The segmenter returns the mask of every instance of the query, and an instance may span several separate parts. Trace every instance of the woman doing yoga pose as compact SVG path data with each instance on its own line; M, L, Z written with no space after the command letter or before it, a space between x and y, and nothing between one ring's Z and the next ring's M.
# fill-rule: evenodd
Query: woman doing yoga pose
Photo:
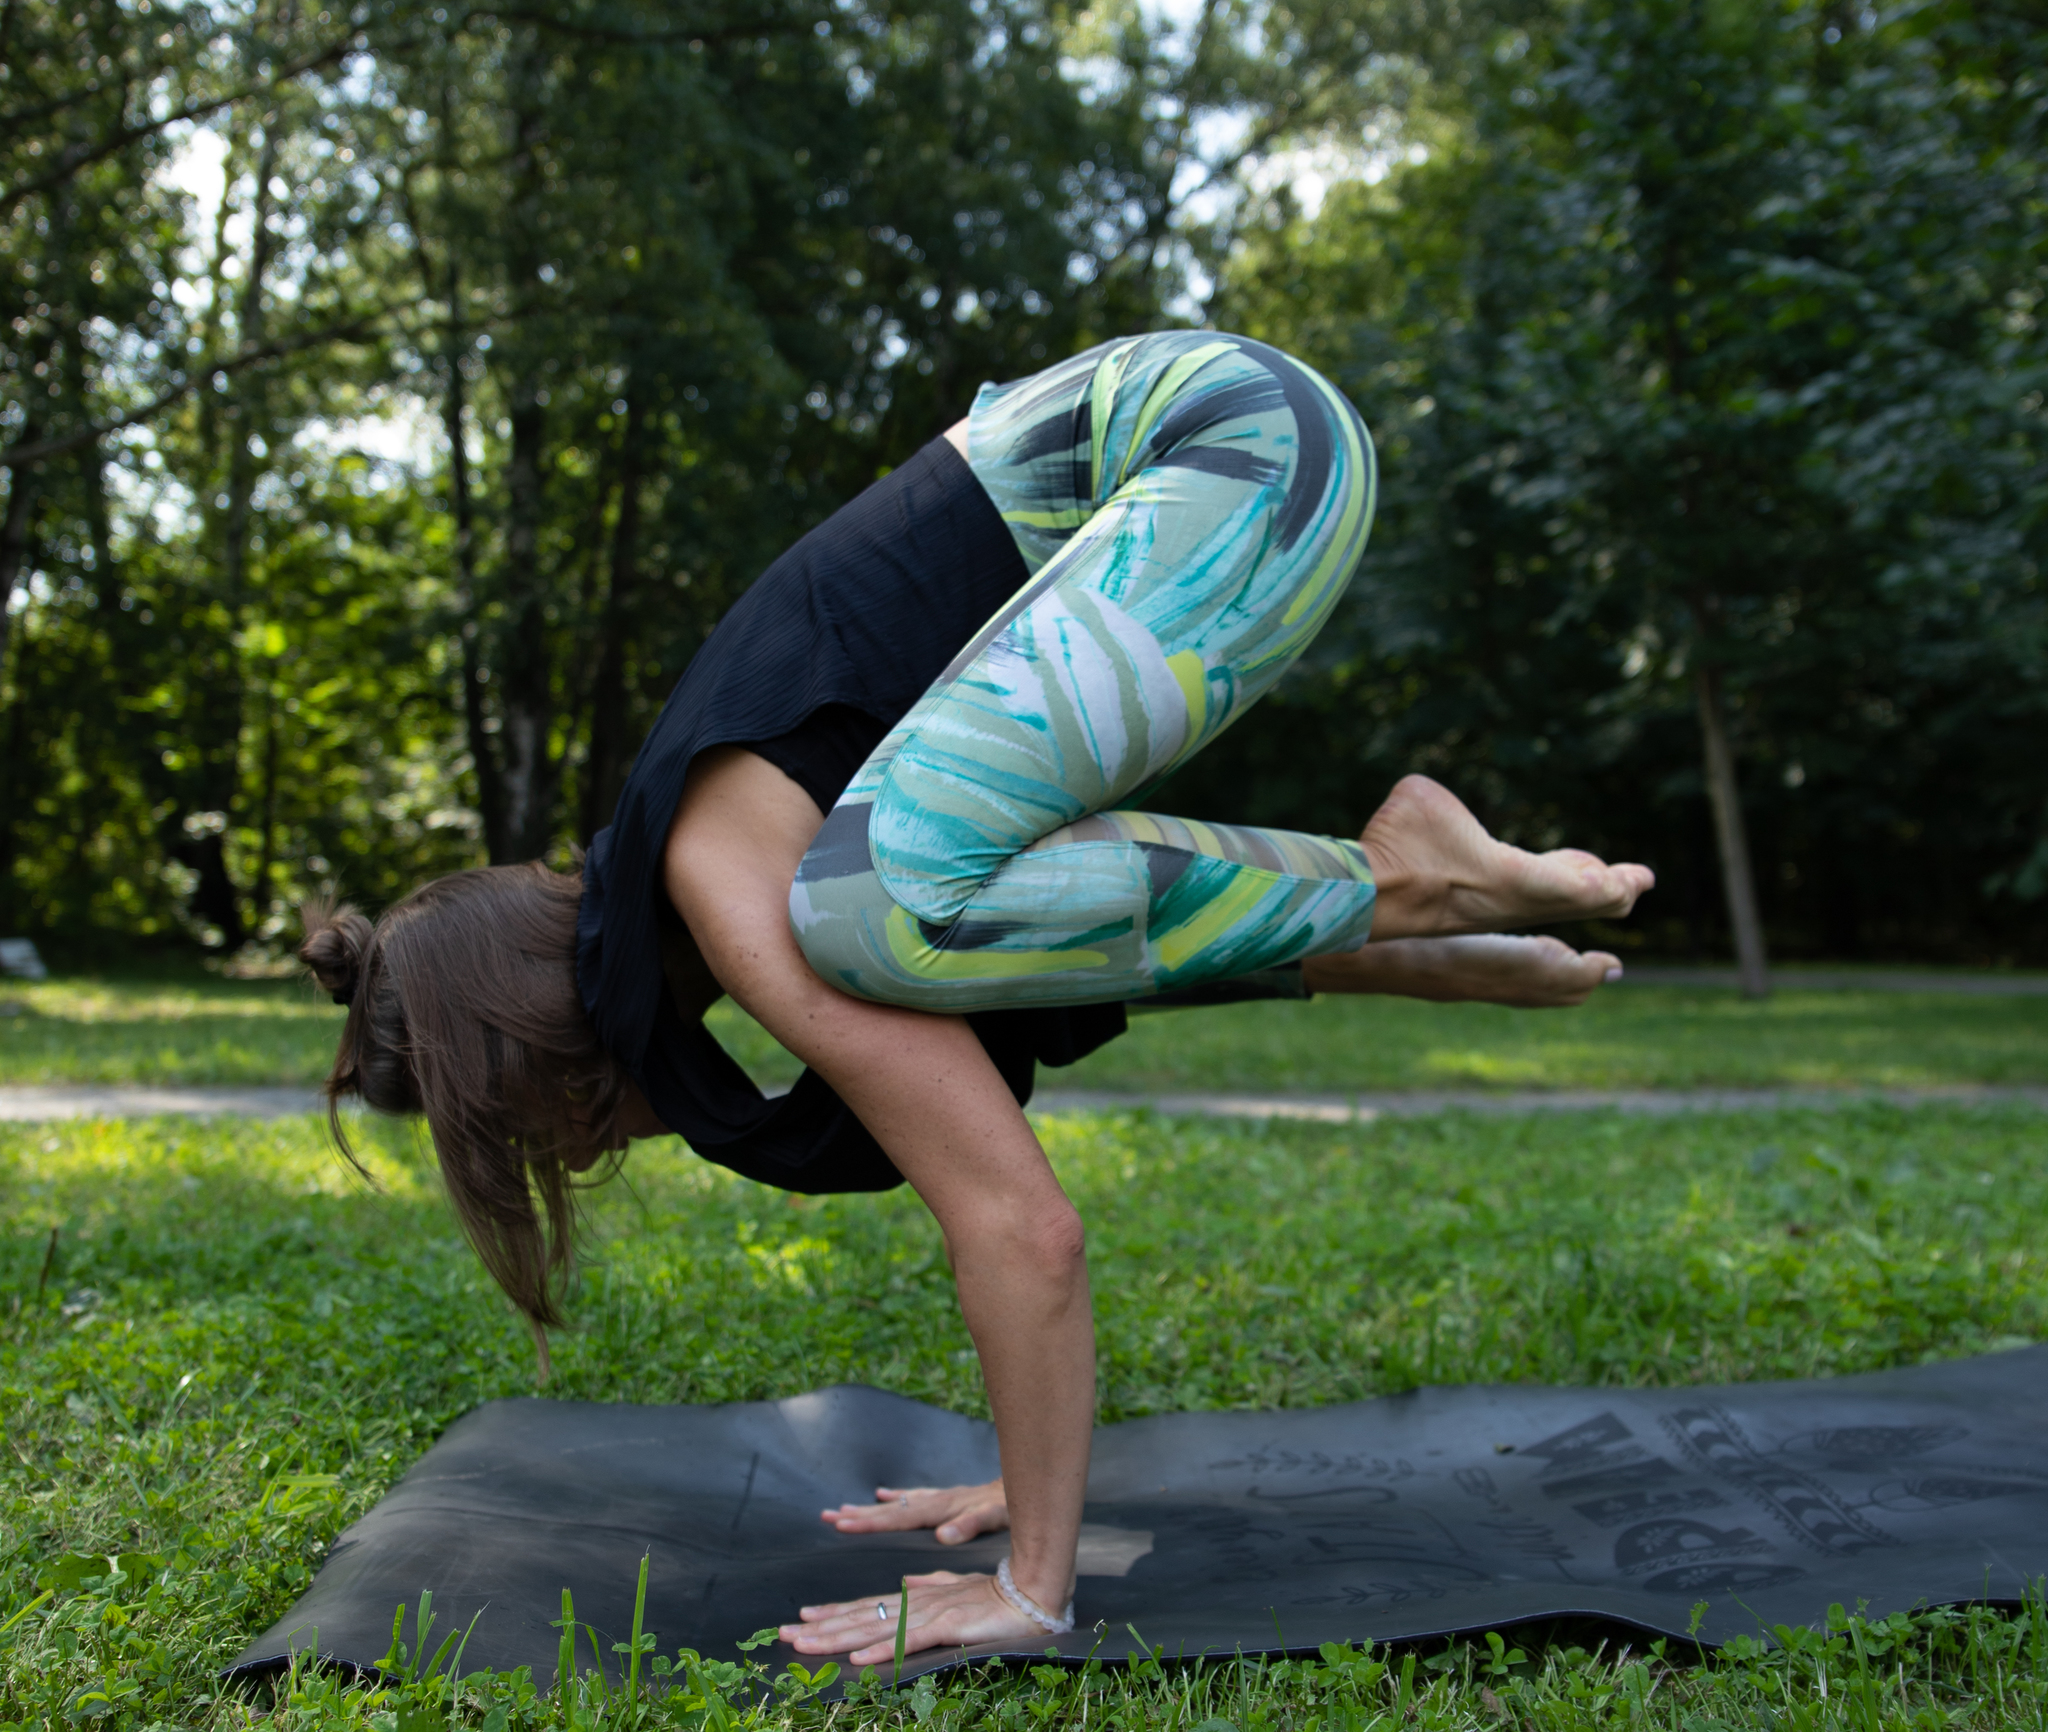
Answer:
M349 911L313 917L302 955L350 1011L328 1093L428 1118L453 1204L488 1266L537 1327L553 1322L572 1231L569 1182L637 1137L681 1133L699 1154L768 1183L810 1193L913 1185L941 1226L998 1431L1003 1478L985 1487L877 1491L877 1503L823 1512L842 1533L928 1526L949 1544L1008 1527L1012 1552L995 1577L940 1572L910 1579L907 1649L1041 1636L1068 1621L1095 1400L1092 1315L1080 1224L1023 1114L1037 1063L1068 1063L1122 1031L1126 1004L1352 991L1539 1005L1577 1003L1618 965L1549 940L1454 936L1628 912L1652 875L1569 849L1535 856L1494 841L1450 793L1420 776L1402 780L1356 840L1176 820L1143 810L1147 792L1254 703L1312 640L1356 570L1373 513L1375 461L1365 427L1336 389L1287 355L1242 338L1188 330L1111 342L1017 383L983 386L968 417L795 546L738 603L687 669L575 881L536 866L488 868L431 883L371 924ZM877 1597L807 1608L782 1633L799 1651L880 1664L895 1648L898 1586L877 1582ZM766 1100L702 1026L705 1009L728 993L809 1067L790 1095Z

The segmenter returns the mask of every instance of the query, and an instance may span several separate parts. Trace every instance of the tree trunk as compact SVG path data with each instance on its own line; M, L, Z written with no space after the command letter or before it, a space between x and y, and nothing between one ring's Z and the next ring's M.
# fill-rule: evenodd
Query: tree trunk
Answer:
M0 669L4 669L12 622L11 598L29 563L32 532L41 483L41 465L21 465L8 470L8 497L4 518L0 518ZM56 356L55 324L45 319L37 348L21 355L21 376L26 379L39 377L36 367L46 367ZM25 415L15 437L19 444L41 439L46 427L34 407L24 403ZM5 856L0 865L9 875L7 881L11 886L13 808L11 791L6 817ZM23 687L17 679L17 705ZM18 743L20 731L18 725L13 732ZM10 791L16 778L10 777Z
M488 677L481 651L475 564L473 510L464 437L465 391L459 361L459 333L451 331L448 357L449 386L444 403L444 421L451 444L450 506L455 528L455 553L462 615L460 672L466 738L477 780L478 804L488 848L502 824L502 790L487 722L486 683Z
M228 502L223 526L222 573L229 604L239 627L246 580L247 548L256 463L251 446L260 419L261 371L249 374L237 388L230 419ZM257 164L250 261L238 322L238 339L243 348L260 346L268 333L263 287L275 243L267 224L274 207L270 187L278 156L274 119L265 125L263 147Z
M1723 882L1736 951L1741 991L1746 998L1761 999L1770 994L1767 958L1756 898L1749 845L1742 812L1733 754L1729 743L1720 680L1716 671L1702 664L1695 671L1695 689L1703 744L1706 781L1714 819Z
M16 910L14 872L17 855L16 816L20 808L30 752L26 731L31 712L29 700L32 637L26 632L10 643L5 619L0 619L0 680L7 674L6 651L13 649L13 700L6 714L8 743L4 761L0 763L0 924L17 931L23 925ZM0 591L0 615L27 560L38 471L27 466L11 470L7 515L0 525L0 571L7 581Z
M438 84L436 106L436 165L446 267L439 275L447 312L440 355L446 379L441 415L449 449L448 504L452 525L458 612L462 717L477 788L477 807L488 851L494 848L503 826L502 790L490 727L487 697L488 670L482 648L473 497L466 442L467 409L464 364L470 348L466 325L459 223L447 192L456 174L453 93L445 78ZM425 222L407 192L406 213L413 237L422 288L431 294L437 284Z
M449 444L449 507L452 519L459 605L462 614L460 672L465 733L477 781L478 809L492 859L503 821L501 786L487 721L486 674L480 643L473 506L466 446L466 387L461 363L468 346L462 317L460 268L450 236L446 289L449 316L443 350L446 384L443 406L444 431Z
M511 359L526 369L509 388L510 447L506 469L503 615L493 682L497 688L497 770L501 783L499 822L487 835L493 864L539 858L551 841L562 765L552 742L556 710L548 612L540 537L545 506L547 414L535 354ZM521 101L514 117L514 196L510 217L509 275L522 297L540 297L546 293L537 209L544 190L540 159L539 52L530 35L517 75Z
M505 591L507 607L498 660L498 759L502 791L501 832L490 840L494 864L538 858L551 840L560 763L551 749L554 714L549 630L539 542L543 507L546 412L530 382L521 384L511 408L511 446L506 473Z
M601 645L592 699L589 749L581 791L579 833L585 844L607 822L622 788L627 760L626 649L633 602L638 581L637 546L640 529L640 498L644 482L642 445L645 415L641 397L630 394L620 456L620 503L613 538L608 589L602 627Z
M254 373L239 381L227 415L227 503L221 523L220 565L221 601L229 621L229 643L217 678L206 683L198 729L201 811L219 814L220 829L210 828L174 847L174 854L201 876L192 898L192 911L221 930L221 951L231 954L245 943L251 930L225 857L225 828L240 801L241 737L245 708L240 639L248 607L248 547L257 463L252 444L262 420L262 375ZM263 143L255 164L251 246L237 317L237 341L244 346L260 345L268 332L264 288L276 241L267 224L275 206L269 186L278 161L277 120L273 114L263 122Z
M9 470L9 491L4 519L0 519L0 665L4 665L11 619L10 600L25 565L39 478L38 466L25 465ZM24 442L41 436L37 422L25 419L19 436Z
M277 692L277 664L274 660L266 674L264 690L265 726L259 818L259 859L252 886L253 911L259 936L271 909L273 898L273 876L276 860L276 815L280 745L280 708Z
M143 628L123 605L125 585L114 545L106 482L104 446L96 439L81 446L74 456L93 556L96 623L105 651L101 691L77 693L80 754L108 763L139 756L138 780L148 783L148 745L138 754L121 705L122 695L137 690L137 635ZM106 798L106 790L94 789L78 799L79 814L96 834L113 815L112 804L95 811L93 802ZM82 419L85 410L82 372L76 399Z

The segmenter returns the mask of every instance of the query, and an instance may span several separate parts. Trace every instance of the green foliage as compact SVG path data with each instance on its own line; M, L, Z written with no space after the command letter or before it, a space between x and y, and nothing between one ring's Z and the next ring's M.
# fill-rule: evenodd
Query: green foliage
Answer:
M1861 13L1825 1L1595 0L1450 8L1228 0L1176 22L1126 3L1074 11L1038 0L828 9L764 0L691 22L638 0L504 16L381 0L335 12L202 0L152 6L24 0L0 19L0 380L0 593L0 923L102 958L130 943L281 944L293 902L331 882L377 905L452 865L546 855L603 824L640 732L730 600L790 539L962 412L974 388L1117 332L1202 313L1304 353L1360 401L1384 454L1383 517L1358 595L1303 673L1180 777L1172 798L1211 815L1348 831L1407 768L1448 776L1509 834L1651 859L1664 876L1641 927L1653 948L1711 950L1721 926L1694 715L1711 685L1732 731L1766 912L1785 949L2012 959L2048 944L2048 813L2033 760L2044 668L2039 21L2023 9L1939 4ZM1312 220L1286 184L1290 149L1328 149L1337 179Z
M11 5L0 20L0 271L11 329L0 349L0 455L11 476L0 540L7 768L0 776L0 923L82 946L191 937L219 950L282 937L290 904L331 881L376 904L453 865L535 856L603 822L638 737L694 648L744 584L798 531L939 429L1010 351L1045 357L1080 345L1093 301L1069 282L1110 169L1048 13L1033 7L822 10L765 0L693 25L635 1L510 20L393 0L338 13L194 0L156 7ZM220 165L218 205L182 193Z
M1361 111L1385 49L1440 36L1389 8L1225 6L1206 15L1190 47L1131 8L1078 17L1044 0L837 7L755 0L697 19L636 0L504 15L390 0L315 11L234 0L160 0L152 7L29 0L0 12L0 462L10 477L1 527L0 922L92 957L136 941L279 945L294 902L332 882L375 905L454 865L545 856L605 822L637 741L688 659L737 594L792 538L961 415L977 386L1157 319L1188 282L1195 251L1179 215L1201 115L1255 113L1261 151ZM1210 193L1235 185L1246 151L1207 163ZM1315 65L1289 74L1259 44L1286 40Z
M2006 955L2042 942L2035 865L2041 793L2030 759L2041 687L2040 225L2036 21L2015 11L1928 8L1858 15L1830 6L1719 7L1696 0L1589 0L1544 28L1498 39L1410 130L1431 152L1375 186L1338 187L1314 223L1280 205L1234 267L1217 313L1317 360L1356 397L1382 438L1385 510L1348 616L1275 706L1185 773L1176 794L1219 816L1252 786L1259 815L1330 828L1355 824L1405 768L1444 775L1520 840L1573 842L1657 865L1663 882L1643 910L1653 944L1706 950L1721 924L1696 722L1703 676L1718 689L1734 735L1766 912L1788 949Z
M2048 1269L2038 1245L2048 1198L2028 1113L1872 1110L1685 1121L1416 1122L1345 1129L1176 1127L1142 1115L1055 1120L1046 1141L1091 1231L1106 1420L1184 1408L1326 1403L1441 1381L1672 1382L1844 1372L2001 1347L2048 1330ZM216 1697L212 1671L302 1592L326 1545L462 1410L533 1387L531 1344L462 1246L406 1132L372 1127L373 1192L340 1167L311 1120L273 1125L6 1126L0 1139L0 1428L0 1720L26 1726L241 1722L241 1706ZM1339 1724L1486 1725L1491 1695L1537 1725L1884 1725L2033 1723L2041 1678L2036 1617L1935 1614L1804 1635L1691 1672L1649 1656L1574 1651L1570 1633L1401 1659L1345 1652L1279 1667L1057 1672L865 1689L840 1719L1040 1724L1095 1719L1276 1727L1314 1716ZM592 1244L552 1393L575 1399L720 1401L780 1396L850 1377L975 1413L982 1398L935 1227L909 1195L799 1200L734 1180L670 1145L638 1148L623 1187L591 1193ZM637 1703L589 1677L565 1697L552 1679L466 1677L430 1606L408 1607L396 1667L416 1674L372 1689L305 1668L279 1687L288 1724L469 1727L736 1724L755 1701L748 1672L649 1654ZM766 1723L823 1724L818 1680L783 1673Z

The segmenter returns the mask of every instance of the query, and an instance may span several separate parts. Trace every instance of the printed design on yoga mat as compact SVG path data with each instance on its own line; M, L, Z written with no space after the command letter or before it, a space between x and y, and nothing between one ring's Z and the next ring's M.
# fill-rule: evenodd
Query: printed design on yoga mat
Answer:
M1098 1429L1091 1461L1074 1633L912 1657L911 1674L982 1654L1126 1657L1153 1643L1176 1655L1310 1649L1322 1641L1402 1640L1564 1614L1600 1616L1682 1637L1705 1602L1698 1634L1710 1643L1828 1619L1830 1605L1866 1603L1872 1617L1918 1605L2019 1600L2048 1568L2048 1346L1965 1361L1805 1382L1677 1389L1437 1388L1330 1409L1164 1414ZM651 1560L645 1622L666 1654L685 1644L716 1658L798 1605L879 1592L908 1572L993 1569L1010 1544L1003 1533L947 1548L928 1533L841 1536L817 1522L817 1509L867 1497L875 1484L961 1484L990 1479L1000 1466L991 1426L874 1390L844 1386L782 1401L687 1409L501 1400L462 1418L374 1509L338 1539L307 1597L237 1663L262 1668L305 1646L371 1664L388 1644L392 1606L429 1588L449 1627L473 1628L466 1665L531 1666L550 1680L563 1586L609 1656L631 1627L640 1557Z
M942 1011L1132 999L1220 980L1365 942L1374 902L1370 866L1354 841L1191 822L1126 809L1245 711L1312 641L1356 569L1371 524L1376 480L1371 442L1354 409L1314 372L1266 345L1208 332L1171 332L1109 343L1016 384L983 387L969 418L969 461L1013 532L1032 577L887 737L845 791L799 871L790 902L793 931L820 975L863 997Z

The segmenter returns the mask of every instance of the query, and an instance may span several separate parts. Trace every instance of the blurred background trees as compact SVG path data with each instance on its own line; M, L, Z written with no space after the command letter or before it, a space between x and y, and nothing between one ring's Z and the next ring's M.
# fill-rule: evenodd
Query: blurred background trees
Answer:
M1225 790L1255 789L1261 812L1351 809L1392 766L1412 762L1471 792L1492 820L1528 843L1567 841L1656 864L1661 886L1634 924L1651 947L1700 955L1729 943L1729 883L1750 879L1777 944L1794 954L2041 958L2044 790L2025 765L2041 735L2043 274L2042 23L2019 7L1720 6L1701 0L1588 0L1540 27L1500 31L1405 121L1428 153L1332 193L1313 217L1278 199L1229 264L1212 315L1317 357L1379 429L1386 489L1370 584L1261 732L1225 742L1182 799L1219 809Z
M0 924L84 956L156 943L258 953L286 941L294 901L328 883L373 905L457 864L554 856L602 826L644 727L722 610L785 544L965 410L975 388L1124 331L1203 319L1290 347L1350 391L1381 439L1383 511L1364 575L1308 666L1176 781L1166 803L1207 815L1352 829L1405 768L1441 775L1518 841L1571 841L1655 863L1663 883L1638 932L1653 951L1715 955L1731 943L1729 886L1753 882L1753 952L2048 960L2048 789L2042 763L2042 27L2026 9L1584 0L1115 4L738 0L716 7L578 0L512 10L383 0L14 0L0 9L1 587L9 598L0 674Z

